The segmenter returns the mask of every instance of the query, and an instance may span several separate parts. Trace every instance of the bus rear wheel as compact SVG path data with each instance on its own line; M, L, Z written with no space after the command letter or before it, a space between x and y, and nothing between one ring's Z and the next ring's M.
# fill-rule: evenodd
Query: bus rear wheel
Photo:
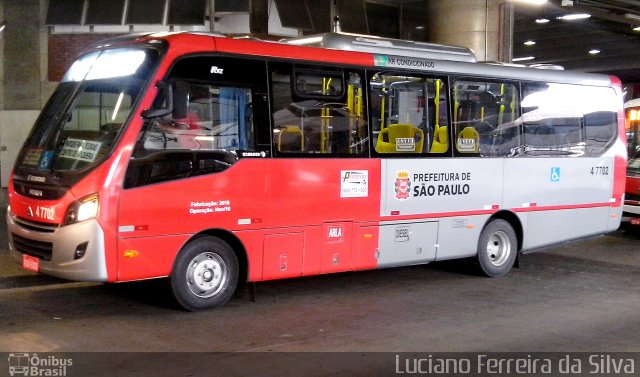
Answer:
M506 220L496 219L487 224L481 233L478 243L478 252L476 258L481 272L485 275L491 277L500 277L506 275L511 269L514 264L517 254L517 238L512 226Z
M170 279L173 294L177 302L185 309L193 311L220 306L227 302L233 294L237 285L239 271L238 260L233 250L226 242L214 237L207 236L198 238L186 244L177 256Z

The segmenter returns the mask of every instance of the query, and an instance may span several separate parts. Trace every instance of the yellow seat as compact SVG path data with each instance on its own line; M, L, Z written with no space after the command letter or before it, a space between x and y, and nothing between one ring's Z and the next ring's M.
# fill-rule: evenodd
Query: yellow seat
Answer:
M479 153L479 134L474 127L469 126L462 129L458 134L456 142L456 146L458 151L462 153Z
M434 137L430 152L433 153L446 153L448 149L448 131L447 126L438 126L434 133Z
M381 130L378 136L376 144L376 151L379 153L421 153L422 151L424 140L424 134L422 130L410 124L393 124Z
M304 151L304 139L302 131L299 126L287 126L280 129L280 132L278 134L278 151L283 152Z

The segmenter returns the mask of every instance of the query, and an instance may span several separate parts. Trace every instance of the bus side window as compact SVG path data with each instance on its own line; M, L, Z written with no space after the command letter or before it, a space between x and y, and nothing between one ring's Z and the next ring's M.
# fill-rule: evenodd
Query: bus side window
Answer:
M446 91L444 80L425 77L408 76L390 73L380 73L375 75L370 79L372 128L374 145L377 153L389 153L442 154L448 152L449 138L447 111Z
M188 94L187 113L185 118L175 118L169 115L155 123L147 130L143 147L148 150L214 150L223 149L228 150L249 149L249 131L252 127L250 113L251 107L252 93L250 89L244 88L195 83L189 83L188 88Z
M218 173L227 169L238 160L238 151L255 151L258 147L265 151L269 146L264 141L264 132L269 133L268 121L261 121L266 117L267 83L265 72L266 61L217 56L212 54L178 59L165 79L171 86L174 113L161 117L150 117L146 118L133 153L134 158L127 168L124 187L129 188L201 175ZM253 122L256 118L260 119L259 130ZM162 102L160 92L156 102Z
M318 67L294 67L290 64L282 64L272 63L270 76L272 85L273 111L272 116L274 125L272 139L275 151L280 155L292 154L327 155L366 155L368 150L367 126L362 98L362 77L359 73Z
M523 126L523 148L526 155L537 156L581 156L599 148L587 148L587 143L591 146L597 144L599 124L604 121L605 129L609 126L615 129L615 122L609 115L602 118L597 114L597 110L612 110L615 114L615 104L607 99L607 88L596 88L576 85L549 83L524 83L522 104L523 112L522 118ZM608 143L610 138L605 135L604 144Z
M518 86L512 83L479 81L464 78L454 81L453 88L453 95L454 133L456 137L455 147L457 152L462 155L477 155L489 157L513 156L518 154L520 127L518 101Z

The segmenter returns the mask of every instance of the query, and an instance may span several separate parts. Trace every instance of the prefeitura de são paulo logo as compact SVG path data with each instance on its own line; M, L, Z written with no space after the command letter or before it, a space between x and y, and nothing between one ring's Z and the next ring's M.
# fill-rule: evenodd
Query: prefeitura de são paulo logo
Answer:
M409 171L403 170L396 172L395 187L395 198L399 200L405 200L409 199L410 195L411 183L410 178L409 180L410 175Z

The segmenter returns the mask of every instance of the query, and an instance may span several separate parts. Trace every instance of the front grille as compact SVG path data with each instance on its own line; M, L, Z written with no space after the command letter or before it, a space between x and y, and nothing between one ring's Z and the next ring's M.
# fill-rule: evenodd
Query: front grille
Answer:
M21 253L30 255L46 261L50 261L52 257L53 245L52 243L32 240L19 236L12 232L13 247L14 245L15 250Z
M30 230L38 232L47 233L51 233L55 231L59 226L58 224L53 224L33 221L20 217L15 216L14 221L21 227Z

